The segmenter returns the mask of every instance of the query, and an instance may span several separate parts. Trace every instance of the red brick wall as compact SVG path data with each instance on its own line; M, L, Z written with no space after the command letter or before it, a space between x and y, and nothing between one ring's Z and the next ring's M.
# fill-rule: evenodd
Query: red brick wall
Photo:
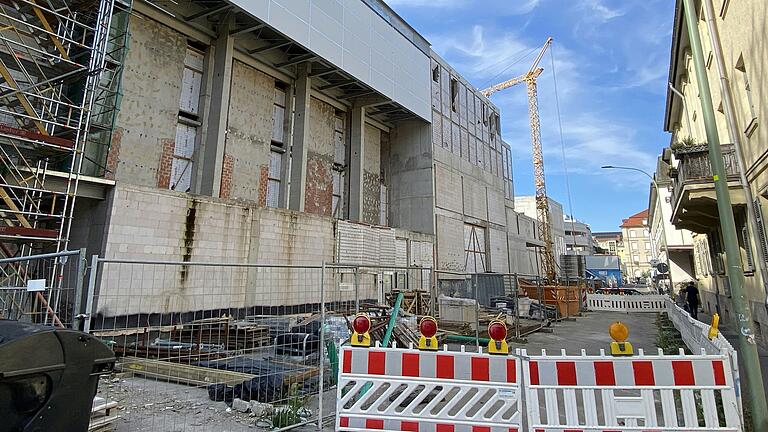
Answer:
M123 132L123 128L116 128L113 133L110 147L107 156L105 178L110 179L115 179L119 161L120 146Z
M233 162L234 158L230 155L225 153L223 158L222 175L220 187L220 198L230 198L231 191L232 187L232 182Z
M308 156L306 186L305 191L305 212L322 215L330 216L332 212L333 186L332 179L332 162L321 157L309 154Z
M261 165L260 170L259 185L258 202L260 206L266 206L267 194L268 190L269 170L269 165Z
M175 145L175 141L172 139L160 139L162 151L157 172L157 187L159 188L168 189L170 185L170 179L172 163Z

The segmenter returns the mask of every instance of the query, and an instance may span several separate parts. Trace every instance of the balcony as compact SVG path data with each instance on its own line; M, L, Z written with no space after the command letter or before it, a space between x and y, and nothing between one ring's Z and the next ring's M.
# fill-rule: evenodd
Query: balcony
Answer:
M673 208L672 217L672 222L678 229L686 229L699 233L707 233L712 229L718 226L718 217L717 203L712 170L709 159L709 152L707 146L703 145L687 149L677 150L675 156L678 161L678 166L670 174L672 181L672 189L671 204ZM739 182L738 171L735 150L732 144L721 145L732 205L737 206L747 204Z

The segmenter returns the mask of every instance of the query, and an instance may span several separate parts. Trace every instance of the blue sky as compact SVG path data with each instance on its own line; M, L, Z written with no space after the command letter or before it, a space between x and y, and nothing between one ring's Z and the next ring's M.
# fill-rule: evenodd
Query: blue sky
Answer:
M548 53L541 63L545 70L538 81L542 134L548 195L561 202L568 214L568 197L556 106L555 77L558 91L569 182L574 216L592 225L593 231L615 231L623 219L647 207L649 182L642 174L625 171L603 170L599 166L610 164L636 167L652 172L661 149L669 144L669 135L662 131L674 3L668 0L386 0L391 7L432 43L432 48L476 86L482 88L524 73L548 36L553 36L552 58ZM494 94L491 99L501 109L503 138L512 146L515 189L516 196L534 194L526 93L522 85Z

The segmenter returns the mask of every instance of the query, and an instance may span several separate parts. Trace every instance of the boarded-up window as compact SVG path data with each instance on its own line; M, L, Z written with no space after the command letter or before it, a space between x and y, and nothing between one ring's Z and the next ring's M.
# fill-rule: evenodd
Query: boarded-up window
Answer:
M479 273L488 271L487 263L486 244L486 233L484 228L475 225L465 224L464 229L465 259L465 271L473 273Z
M284 143L284 135L285 125L284 127L285 117L286 94L284 89L280 86L276 85L274 92L273 119L272 117L272 143Z
M199 103L202 80L203 72L204 54L194 49L188 47L185 56L179 107L180 111L195 115L199 115Z
M339 218L343 217L342 209L343 203L343 195L344 175L344 171L334 170L332 174L333 186L332 209L332 217Z
M170 180L168 185L169 189L184 192L190 192L192 181L194 151L200 124L200 108L199 104L203 73L204 54L188 46L185 56L179 103L178 121L176 130L171 169Z
M193 167L193 155L197 132L197 127L179 122L177 125L174 149L169 186L171 190L186 192L190 190Z
M279 198L281 178L282 159L283 155L282 151L271 150L270 155L268 179L266 205L269 207L279 207Z

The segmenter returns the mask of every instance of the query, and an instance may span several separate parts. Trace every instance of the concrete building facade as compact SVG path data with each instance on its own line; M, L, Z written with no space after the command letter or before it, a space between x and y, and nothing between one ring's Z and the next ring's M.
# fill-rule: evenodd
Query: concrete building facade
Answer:
M564 238L566 251L565 253L569 255L591 255L595 254L595 247L596 243L589 225L583 222L573 219L568 216L564 216Z
M765 3L758 0L736 2L714 0L714 12L711 17L699 1L695 2L699 17L698 24L715 115L739 240L740 256L745 275L744 283L759 341L768 342L768 313L766 307L766 282L760 275L768 247L765 216L768 211L768 130L768 113L763 105L768 95L768 82L763 78L768 70L768 49L765 43L765 32L756 30L766 27ZM683 94L682 98L669 90L663 128L671 134L669 163L672 180L671 221L678 228L692 232L694 271L699 284L704 307L711 311L719 311L727 320L735 319L730 304L730 291L711 171L708 162L708 153L697 80L691 55L689 33L683 17L682 2L677 1L670 58L669 81ZM740 180L740 168L743 173L752 196L757 229L750 228L747 199ZM718 37L710 31L706 17L712 18ZM731 110L734 132L729 128L726 114ZM725 81L721 80L718 63L722 64ZM722 57L717 58L716 44L720 44ZM723 90L728 91L732 103L728 104Z
M120 259L306 265L333 262L434 267L437 271L538 274L535 219L515 211L509 146L500 138L499 109L430 49L429 43L380 0L350 0L334 6L322 1L295 2L274 0L258 3L233 1L216 7L195 1L160 8L138 0L129 21L130 41L122 78L123 95L102 179L93 179L103 194L78 201L70 247L86 247L89 253ZM187 273L168 276L185 294L202 290ZM234 294L259 285L250 272L228 285ZM125 304L102 302L98 310L105 314L138 313ZM119 275L103 274L100 283L101 296L106 297ZM374 242L393 254L368 253L363 243L375 238ZM169 291L166 312L184 307L173 299L183 294ZM286 304L301 301L301 296L287 293ZM257 301L259 295L252 293L240 303ZM145 280L142 290L161 289ZM452 276L438 274L438 279L450 283ZM553 216L562 222L561 206Z
M560 256L566 254L565 230L563 205L550 197L548 201L550 213L550 223L551 235L553 243L557 273L561 275L561 269L559 268ZM535 221L537 220L536 200L534 196L519 196L514 198L515 210Z

